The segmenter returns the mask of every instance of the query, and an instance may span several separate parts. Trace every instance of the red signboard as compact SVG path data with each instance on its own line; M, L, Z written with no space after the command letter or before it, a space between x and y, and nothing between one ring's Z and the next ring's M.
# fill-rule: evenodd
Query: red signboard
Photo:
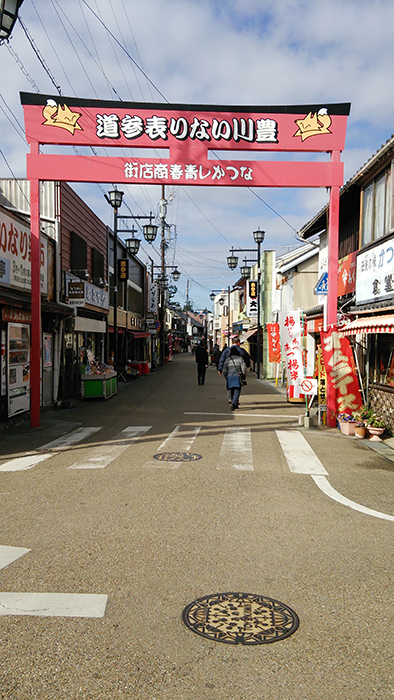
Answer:
M52 155L40 154L35 147L28 156L28 177L49 180L88 181L185 185L295 187L314 187L341 186L343 182L343 164L339 162L226 160L225 151L331 152L343 150L349 104L253 107L159 104L115 102L21 93L24 110L27 139L29 143L103 147L133 148L133 155L121 157ZM161 158L138 157L138 148L166 149L168 154Z
M352 348L348 339L334 326L325 331L321 331L322 345L322 350L327 377L327 381L335 392L336 396L336 416L340 413L346 413L351 414L361 408L362 404L361 392L354 361Z
M355 292L356 280L356 260L357 254L355 251L338 261L338 297L346 295Z
M267 323L268 345L269 358L269 362L277 363L281 363L280 333L279 328L279 323Z

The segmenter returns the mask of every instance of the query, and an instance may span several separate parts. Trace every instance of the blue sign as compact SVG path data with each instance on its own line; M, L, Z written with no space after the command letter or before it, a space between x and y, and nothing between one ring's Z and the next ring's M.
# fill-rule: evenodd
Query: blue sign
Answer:
M317 295L327 295L328 291L328 272L324 272L319 279L314 289L314 294Z

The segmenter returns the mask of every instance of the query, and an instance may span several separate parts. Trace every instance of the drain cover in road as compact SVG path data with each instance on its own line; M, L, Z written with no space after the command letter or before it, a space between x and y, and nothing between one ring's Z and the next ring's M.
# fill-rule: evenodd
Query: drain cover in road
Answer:
M154 459L161 461L180 462L190 461L194 461L198 460L202 458L202 456L197 454L186 452L165 452L154 455Z
M291 635L298 629L299 619L296 613L282 602L260 595L241 593L220 593L200 598L187 605L183 612L183 620L187 627L196 633L211 640L232 644L254 645L269 643L281 640Z

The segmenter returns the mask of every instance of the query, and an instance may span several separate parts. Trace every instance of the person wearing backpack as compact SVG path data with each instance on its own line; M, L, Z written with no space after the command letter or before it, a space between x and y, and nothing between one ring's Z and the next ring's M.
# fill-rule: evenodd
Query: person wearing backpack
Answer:
M243 383L242 374L244 378L246 374L246 364L239 350L236 346L232 346L230 349L229 355L225 361L221 372L226 379L226 386L231 396L231 410L233 411L239 408L239 398Z

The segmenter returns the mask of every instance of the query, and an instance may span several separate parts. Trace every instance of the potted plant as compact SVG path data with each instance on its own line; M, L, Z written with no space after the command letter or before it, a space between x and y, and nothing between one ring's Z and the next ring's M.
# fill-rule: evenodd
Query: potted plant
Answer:
M338 419L341 432L345 435L355 435L355 426L356 420L352 417L354 416L344 413L338 415Z
M367 429L365 422L362 420L356 420L355 427L354 425L355 432L355 436L358 438L364 438L366 437Z
M382 417L374 413L369 417L367 425L368 430L371 435L378 435L378 436L382 435L385 431L386 426Z

